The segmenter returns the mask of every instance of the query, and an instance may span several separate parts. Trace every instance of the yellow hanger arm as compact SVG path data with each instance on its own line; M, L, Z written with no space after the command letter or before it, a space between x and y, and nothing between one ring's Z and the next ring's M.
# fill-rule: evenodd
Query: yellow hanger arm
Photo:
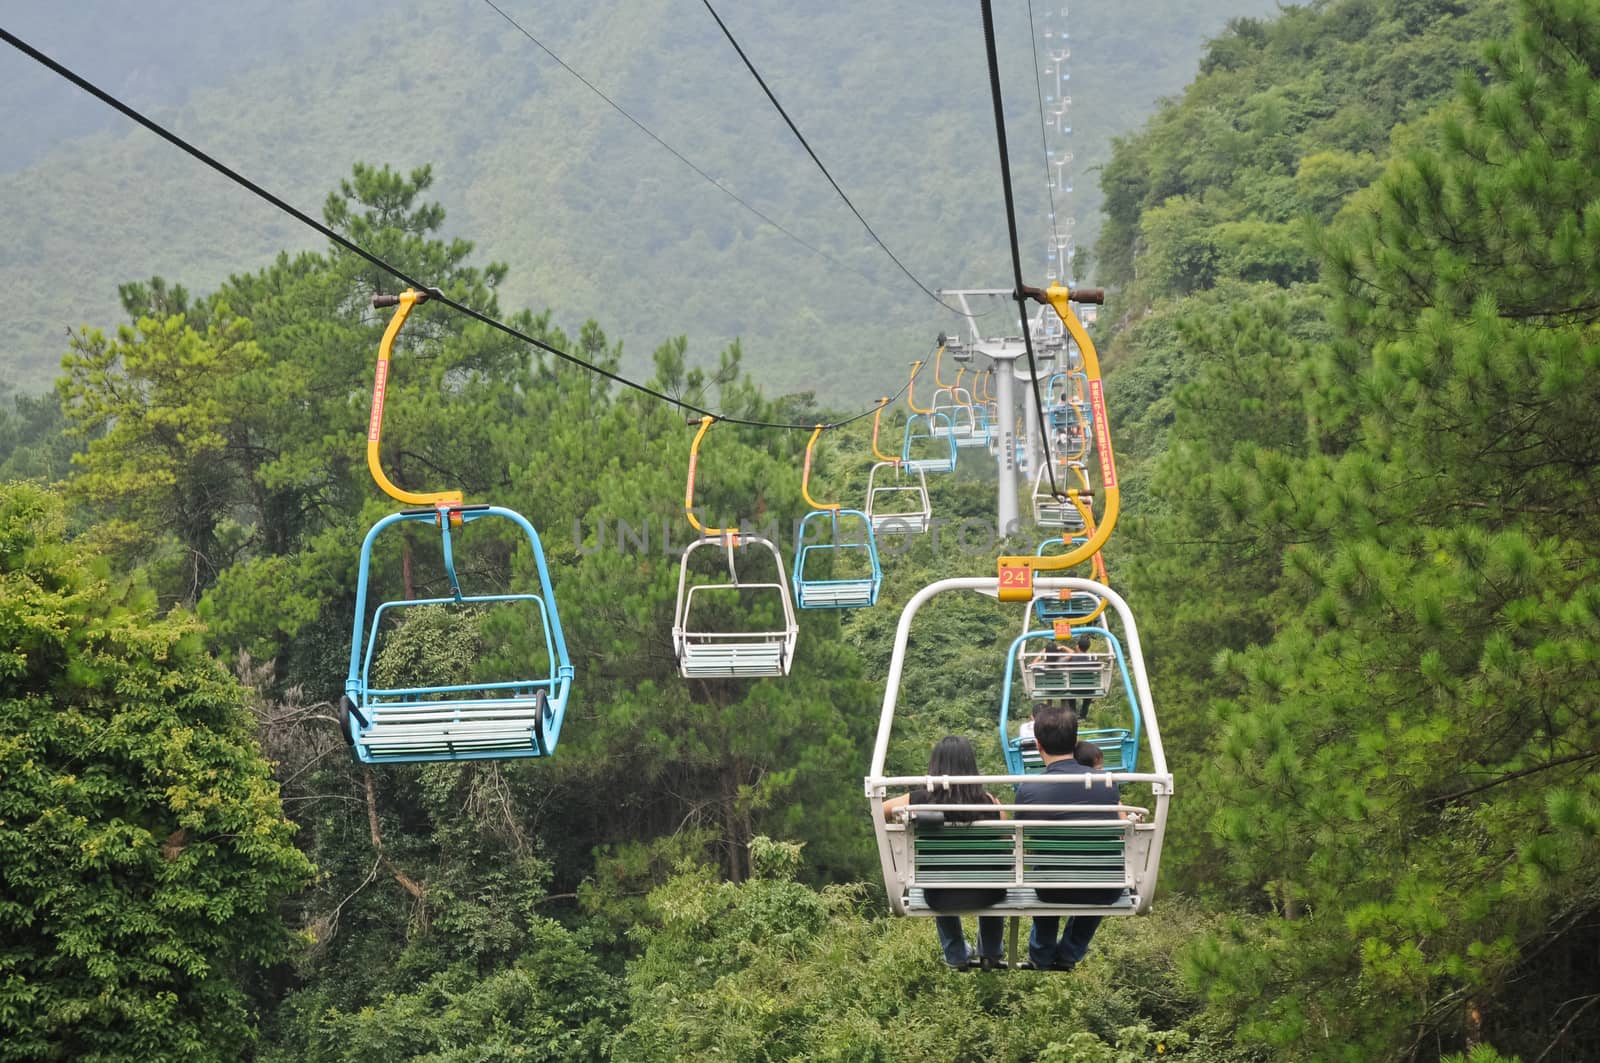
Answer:
M702 526L694 511L694 493L697 467L700 447L705 436L715 419L707 414L700 419L700 425L692 443L687 478L684 504L686 517L693 528L704 537L728 536L736 540L738 533L736 528L709 528Z
M816 501L809 492L809 480L813 466L814 452L816 444L825 428L820 424L815 427L806 447L802 480L802 494L805 501L814 510L824 511L829 510L837 510L841 507L837 504L826 504Z
M1097 353L1092 340L1071 307L1071 301L1103 303L1103 289L1082 289L1073 291L1053 282L1047 290L1026 287L1023 292L1038 301L1048 303L1056 312L1082 353L1084 371L1089 382L1089 398L1101 471L1101 485L1104 498L1104 512L1099 524L1085 542L1063 554L1046 557L1031 555L999 557L997 564L999 571L999 595L1001 600L1026 600L1032 597L1032 571L1058 571L1070 568L1092 557L1100 551L1114 529L1120 509L1120 492L1106 413Z
M367 439L367 460L370 472L380 489L396 500L413 506L433 506L459 504L464 500L461 491L412 492L401 489L388 478L380 464L380 449L385 398L393 345L414 305L427 299L427 293L409 289L398 296L374 296L374 306L396 305L397 309L390 319L381 341L376 367Z

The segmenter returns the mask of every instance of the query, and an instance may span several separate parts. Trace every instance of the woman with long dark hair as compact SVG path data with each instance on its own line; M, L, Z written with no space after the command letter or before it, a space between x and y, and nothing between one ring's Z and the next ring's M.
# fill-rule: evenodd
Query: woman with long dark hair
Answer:
M1006 970L1003 954L1004 918L999 916L978 916L978 950L975 958L964 937L960 916L954 915L935 916L936 929L945 962L955 970L966 970L975 965L984 970ZM985 819L1005 818L997 800L976 783L941 785L934 782L932 791L921 788L883 802L884 816L891 821L896 811L911 806L934 804L996 805L992 813L977 811L945 811L945 823L967 823ZM949 735L939 741L930 753L929 776L974 776L979 774L972 742L963 736ZM1005 889L959 888L925 889L928 906L936 910L962 911L994 904L1004 899Z

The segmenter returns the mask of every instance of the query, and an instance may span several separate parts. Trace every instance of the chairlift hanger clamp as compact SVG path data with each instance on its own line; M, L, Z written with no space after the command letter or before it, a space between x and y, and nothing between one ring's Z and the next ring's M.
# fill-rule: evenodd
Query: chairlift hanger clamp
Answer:
M1035 571L1057 572L1068 569L1095 556L1110 537L1120 511L1120 491L1102 389L1099 361L1093 341L1072 308L1071 302L1102 304L1106 295L1103 288L1070 289L1054 282L1046 290L1019 284L1015 293L1017 300L1031 299L1048 305L1055 311L1082 354L1082 370L1088 381L1090 410L1101 468L1101 484L1104 495L1104 514L1085 542L1061 555L1041 557L1035 555L1003 556L997 560L998 591L1001 601L1026 601L1033 597L1033 575Z

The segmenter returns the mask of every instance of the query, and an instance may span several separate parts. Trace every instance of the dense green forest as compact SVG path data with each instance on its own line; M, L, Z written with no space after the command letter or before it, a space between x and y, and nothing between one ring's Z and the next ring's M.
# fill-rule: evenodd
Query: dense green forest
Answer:
M897 385L910 353L953 325L876 247L795 143L700 4L669 0L619 4L500 2L499 7L714 178L833 259L821 258L740 209L592 95L481 0L378 6L352 3L158 0L129 28L120 5L103 1L13 4L7 27L310 213L358 160L435 169L433 197L449 211L444 236L472 240L486 257L515 264L502 297L508 307L553 308L568 332L590 317L604 322L630 369L648 374L650 351L669 337L688 332L710 368L714 352L740 337L750 366L775 393L815 386L832 403ZM0 57L0 126L20 132L0 144L0 208L10 236L0 251L0 281L13 295L0 331L0 380L32 393L50 387L67 331L116 315L118 284L159 273L200 290L315 245L317 237L8 49ZM996 177L981 28L975 6L948 2L911 9L828 0L800 4L747 0L728 19L824 161L896 254L932 286L989 287L1010 275ZM1149 0L1123 12L1088 4L1071 11L1075 192L1068 204L1087 248L1100 218L1093 169L1108 158L1112 136L1129 131L1192 76L1203 43L1233 16L1271 11L1271 0ZM1001 5L1009 125L1020 144L1038 144L1039 121L1026 7ZM1034 151L1018 181L1019 208L1038 226L1046 221L1045 167ZM1041 268L1046 240L1036 237L1025 250Z
M387 318L368 299L394 283L346 250L291 247L269 264L193 291L160 277L122 278L120 315L74 333L54 393L0 410L0 1060L788 1059L1581 1061L1600 1057L1600 510L1600 332L1600 14L1588 0L1331 0L1235 22L1205 48L1196 79L1109 153L1095 275L1113 290L1098 326L1127 507L1106 561L1139 618L1176 787L1160 892L1149 917L1110 921L1074 973L952 973L939 962L928 921L888 918L862 788L896 618L912 592L937 577L994 571L949 534L886 552L884 596L873 610L806 614L792 675L753 682L680 680L669 644L690 433L680 413L433 305L415 311L389 379L382 463L401 485L455 488L528 514L542 531L579 677L557 755L547 760L369 767L353 762L336 726L362 534L393 506L372 488L363 453L373 352ZM326 222L469 305L611 368L624 356L602 320L567 329L509 296L516 270L450 233L433 169L357 164L326 195ZM918 772L934 737L968 733L991 770L999 664L1016 616L983 604L928 610L910 652L891 765ZM697 498L712 516L783 525L806 511L798 477L807 435L720 424L708 437ZM752 420L828 420L814 392L765 387L714 325L654 348L650 385ZM440 674L537 655L527 630L421 616L401 627L393 662ZM413 533L377 553L373 578L395 596L430 596L446 585L434 533ZM818 497L860 499L871 454L867 421L828 435L812 483ZM474 582L526 588L533 577L511 539L469 525L457 548ZM994 474L967 461L932 487L935 513L950 522L991 520Z

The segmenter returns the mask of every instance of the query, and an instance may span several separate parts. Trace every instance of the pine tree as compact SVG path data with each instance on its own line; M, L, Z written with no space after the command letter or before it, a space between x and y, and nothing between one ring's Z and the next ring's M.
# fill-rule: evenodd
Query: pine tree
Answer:
M1234 940L1215 939L1193 958L1216 1003L1237 1011L1243 1032L1304 1058L1362 1059L1485 1042L1532 1057L1586 1059L1600 1036L1591 971L1600 833L1600 715L1595 486L1600 464L1592 423L1600 396L1600 344L1594 331L1600 159L1593 102L1600 97L1600 21L1590 5L1566 0L1526 0L1514 41L1489 49L1490 84L1467 83L1438 147L1413 153L1351 207L1354 217L1327 245L1345 338L1312 356L1305 426L1312 455L1286 469L1277 498L1262 498L1252 511L1302 513L1316 539L1285 546L1279 629L1269 643L1222 656L1222 674L1243 692L1218 706L1220 728L1206 785L1221 794L1211 827L1237 885L1264 891L1284 916Z

